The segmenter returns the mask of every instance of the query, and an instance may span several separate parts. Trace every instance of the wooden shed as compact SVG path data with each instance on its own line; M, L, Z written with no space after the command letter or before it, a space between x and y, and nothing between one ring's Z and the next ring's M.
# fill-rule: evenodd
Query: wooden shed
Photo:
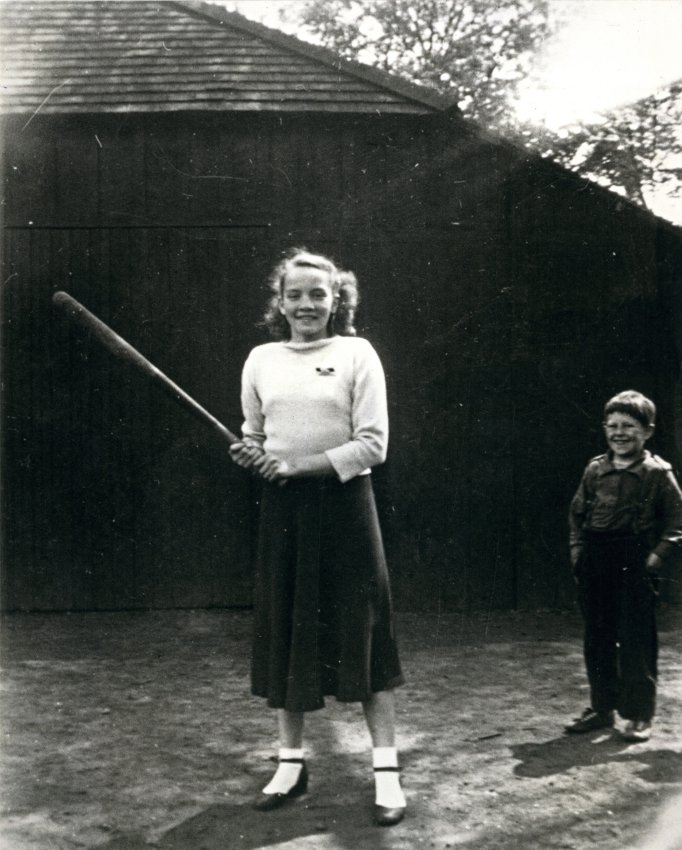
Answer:
M678 359L674 318L682 252L679 232L632 205L467 123L452 103L440 95L352 62L207 4L192 2L39 2L0 3L4 48L2 102L3 178L2 411L3 607L8 610L68 610L249 605L257 486L229 462L226 448L163 396L64 321L51 307L51 294L65 289L99 315L232 429L240 427L239 374L247 351L266 337L256 326L264 306L268 271L286 249L297 244L331 255L360 278L363 296L358 329L378 348L387 372L392 431L389 459L374 477L399 608L566 607L572 600L565 541L566 506L586 458L599 450L600 407L608 394L633 385L655 396L662 411L658 448L674 460L674 404Z

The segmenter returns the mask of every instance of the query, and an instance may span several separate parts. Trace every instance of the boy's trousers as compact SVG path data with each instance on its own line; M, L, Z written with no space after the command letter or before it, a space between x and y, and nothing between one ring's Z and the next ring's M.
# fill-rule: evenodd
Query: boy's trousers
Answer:
M584 654L591 695L591 705L596 712L607 713L616 709L623 719L651 721L655 710L658 644L655 619L656 579L644 568L649 549L642 537L637 535L587 532L583 554L576 569L580 605L585 625Z

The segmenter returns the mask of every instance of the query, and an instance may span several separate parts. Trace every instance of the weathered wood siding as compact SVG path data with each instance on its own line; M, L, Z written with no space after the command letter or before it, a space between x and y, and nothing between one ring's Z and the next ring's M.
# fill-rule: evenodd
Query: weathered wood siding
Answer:
M265 338L255 325L265 304L265 276L282 251L296 244L331 254L360 277L363 294L358 330L376 345L387 371L392 433L389 460L374 476L399 607L455 609L570 605L573 597L565 543L567 505L587 457L600 450L599 417L606 396L630 385L651 393L663 408L657 447L670 457L673 388L678 366L660 275L677 241L664 239L654 221L596 188L437 117L165 116L38 117L5 123L5 199L3 325L4 606L11 609L96 609L249 604L257 489L245 474L229 465L224 448L159 393L65 324L49 304L52 292L64 288L104 319L231 428L239 428L239 373L248 349Z
M188 606L249 603L254 501L253 484L196 425L138 377L73 330L51 306L51 293L64 288L106 321L230 427L239 428L239 374L249 347L266 337L255 329L266 301L265 278L283 249L299 242L339 255L347 237L371 239L372 227L385 228L366 202L403 162L390 163L381 126L369 133L352 123L267 118L202 120L93 118L47 119L39 116L25 128L23 120L5 124L4 317L4 481L5 538L4 603L8 608L47 609Z

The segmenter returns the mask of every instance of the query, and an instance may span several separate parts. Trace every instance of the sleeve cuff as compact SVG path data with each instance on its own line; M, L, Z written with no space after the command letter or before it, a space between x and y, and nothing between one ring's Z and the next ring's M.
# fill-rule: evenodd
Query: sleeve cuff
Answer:
M325 453L335 472L341 483L345 483L365 471L368 467L357 459L352 451L348 451L346 446L340 446L336 448L328 450Z

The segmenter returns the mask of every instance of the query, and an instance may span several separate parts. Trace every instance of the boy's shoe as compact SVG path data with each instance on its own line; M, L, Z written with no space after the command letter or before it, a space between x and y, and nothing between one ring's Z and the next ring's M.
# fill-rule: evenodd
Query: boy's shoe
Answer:
M621 734L624 740L632 742L641 742L649 740L652 732L651 722L640 720L635 721L629 720Z
M612 711L605 714L599 713L590 707L583 711L581 716L565 726L565 731L570 734L576 734L585 733L599 729L612 727L614 724L614 712Z

